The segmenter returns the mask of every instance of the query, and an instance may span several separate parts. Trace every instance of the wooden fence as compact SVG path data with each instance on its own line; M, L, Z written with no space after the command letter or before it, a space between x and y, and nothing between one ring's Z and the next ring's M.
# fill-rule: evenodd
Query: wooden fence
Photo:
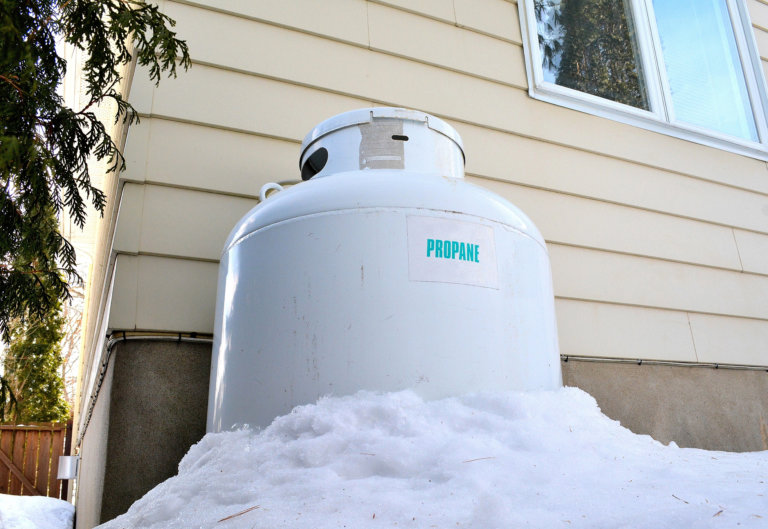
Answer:
M72 422L64 424L60 423L36 423L28 425L0 425L0 493L16 495L40 495L66 499L67 493L67 481L57 480L59 456L67 455L71 446Z

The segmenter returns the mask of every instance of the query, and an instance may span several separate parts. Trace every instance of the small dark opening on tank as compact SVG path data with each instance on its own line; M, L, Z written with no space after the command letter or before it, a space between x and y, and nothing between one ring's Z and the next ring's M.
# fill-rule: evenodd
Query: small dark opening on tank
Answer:
M326 148L321 147L311 154L306 160L301 170L301 176L303 181L309 180L324 168L328 159L328 152Z
M409 137L405 135L392 135L392 139L395 140L404 141L408 141L409 139Z

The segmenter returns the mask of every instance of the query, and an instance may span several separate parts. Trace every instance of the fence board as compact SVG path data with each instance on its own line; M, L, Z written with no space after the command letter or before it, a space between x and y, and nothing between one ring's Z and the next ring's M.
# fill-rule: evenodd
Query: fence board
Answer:
M67 490L57 478L58 458L71 448L71 424L42 423L29 425L0 425L0 493L23 495L44 495L64 499Z
M40 441L38 467L38 490L41 490L42 494L48 495L47 490L48 476L50 469L50 455L52 451L52 437L50 434L41 435ZM47 491L43 493L43 488Z
M60 497L60 480L57 480L59 456L63 455L64 439L65 430L60 429L53 431L53 449L49 457L50 463L50 470L48 476L48 495L52 497Z
M3 464L7 465L14 477L18 479L19 482L22 486L22 491L25 486L29 493L35 494L36 490L33 485L24 475L21 469L14 464L8 457L5 453L0 452L0 460Z
M7 494L9 490L10 472L9 468L5 464L0 464L0 494ZM0 430L0 451L4 453L10 453L10 441L12 436L12 432Z
M10 458L16 468L22 467L24 458L24 440L26 432L23 430L15 433L12 443L12 454ZM24 489L22 481L19 477L17 472L13 472L15 467L11 466L12 475L11 480L10 494L17 495L24 495Z
M38 454L39 444L41 436L41 432L26 431L25 448L25 455L26 455L23 469L25 474L33 484L36 490L39 490L37 479Z

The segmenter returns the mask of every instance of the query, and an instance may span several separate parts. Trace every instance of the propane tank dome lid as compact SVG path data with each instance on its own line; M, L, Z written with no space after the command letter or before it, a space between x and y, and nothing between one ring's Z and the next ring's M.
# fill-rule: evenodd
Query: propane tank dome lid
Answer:
M371 122L375 119L398 119L406 121L415 121L424 123L431 129L447 137L456 143L464 158L464 147L460 135L451 125L441 119L424 112L402 108L392 107L372 107L353 110L336 115L322 122L313 128L305 137L301 146L300 159L302 159L305 152L315 141L330 133L343 128Z

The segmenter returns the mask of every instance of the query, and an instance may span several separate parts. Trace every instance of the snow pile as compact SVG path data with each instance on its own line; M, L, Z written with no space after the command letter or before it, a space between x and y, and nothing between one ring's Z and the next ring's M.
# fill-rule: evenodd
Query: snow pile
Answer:
M151 528L356 528L374 527L441 528L470 527L480 529L523 527L550 528L649 528L768 527L768 452L737 454L665 446L646 436L637 436L601 414L593 398L578 389L566 388L555 392L483 394L425 402L411 392L388 394L360 393L351 397L322 399L318 404L300 407L257 434L246 430L207 435L180 463L179 475L159 485L119 518L100 527L104 529Z
M65 501L53 498L37 496L16 496L0 494L0 528L5 529L72 529L74 510L73 505Z

